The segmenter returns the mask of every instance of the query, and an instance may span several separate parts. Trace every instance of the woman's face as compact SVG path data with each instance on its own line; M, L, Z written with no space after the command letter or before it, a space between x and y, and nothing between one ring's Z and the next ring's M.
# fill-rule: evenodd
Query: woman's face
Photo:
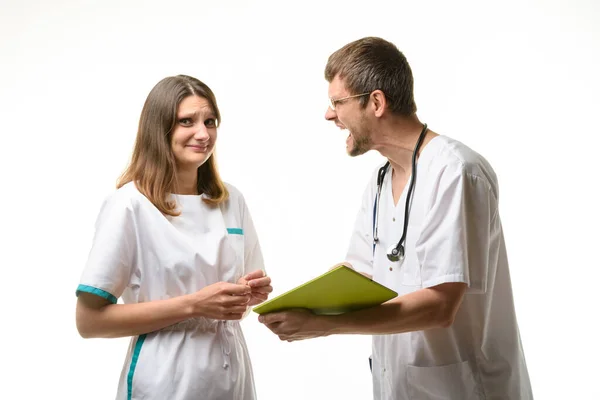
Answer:
M177 108L176 124L171 136L171 147L179 168L198 168L210 158L214 149L217 137L217 123L216 116L208 100L195 95L191 95L183 99Z

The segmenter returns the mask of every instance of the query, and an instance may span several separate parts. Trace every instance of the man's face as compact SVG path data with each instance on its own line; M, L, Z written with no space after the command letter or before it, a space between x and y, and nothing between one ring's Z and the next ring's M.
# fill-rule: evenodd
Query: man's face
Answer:
M359 97L353 97L338 101L335 100L342 99L352 95L346 88L343 81L337 75L329 85L328 94L330 98L335 105L335 110L329 106L324 117L329 121L334 122L336 126L343 130L347 129L349 134L346 140L346 151L351 156L357 156L365 153L371 149L372 144L370 132L366 117L366 110L360 106Z

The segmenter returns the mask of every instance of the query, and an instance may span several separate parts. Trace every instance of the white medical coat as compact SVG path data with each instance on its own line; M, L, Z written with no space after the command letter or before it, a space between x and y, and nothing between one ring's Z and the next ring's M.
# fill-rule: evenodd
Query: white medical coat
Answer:
M178 205L182 215L174 217L165 216L144 196L138 191L133 183L128 183L106 199L97 220L93 245L77 291L97 294L115 303L120 296L125 304L167 299L192 293L218 281L235 282L246 273L264 268L262 254L252 220L242 195L234 186L227 185L230 195L229 200L219 206L210 206L201 201L201 196L183 195L171 195ZM197 318L179 323L161 330L132 338L122 371L116 398L120 400L144 399L149 400L180 400L203 399L222 400L255 399L254 381L248 352L239 322L219 321L203 318Z
M373 370L374 398L378 400L426 399L479 400L520 400L533 399L515 314L507 257L498 207L498 186L495 172L484 158L461 143L444 136L437 136L424 147L418 160L416 184L410 209L405 258L403 264L388 261L386 254L389 247L396 244L402 235L407 184L398 202L394 205L391 187L391 167L387 172L383 183L379 208L379 242L373 255L373 207L376 191L376 173L368 185L352 236L347 258L357 270L372 275L374 280L398 292L399 296L447 282L465 282L468 288L452 326L391 335L377 335L373 337Z

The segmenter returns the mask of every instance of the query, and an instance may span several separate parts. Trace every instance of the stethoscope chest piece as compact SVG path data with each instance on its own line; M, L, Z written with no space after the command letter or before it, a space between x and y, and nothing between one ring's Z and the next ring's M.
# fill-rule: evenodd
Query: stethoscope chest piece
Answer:
M387 252L387 259L393 262L402 262L404 259L405 255L404 246L400 245L397 249L397 245L394 245L390 246Z

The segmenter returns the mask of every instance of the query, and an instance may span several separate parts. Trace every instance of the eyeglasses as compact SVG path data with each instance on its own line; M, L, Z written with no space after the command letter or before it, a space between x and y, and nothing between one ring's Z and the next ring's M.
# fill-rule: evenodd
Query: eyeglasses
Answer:
M361 97L361 96L370 95L370 92L366 93L365 93L344 97L339 99L329 98L330 103L329 106L332 110L335 110L336 103L342 102L352 98Z

